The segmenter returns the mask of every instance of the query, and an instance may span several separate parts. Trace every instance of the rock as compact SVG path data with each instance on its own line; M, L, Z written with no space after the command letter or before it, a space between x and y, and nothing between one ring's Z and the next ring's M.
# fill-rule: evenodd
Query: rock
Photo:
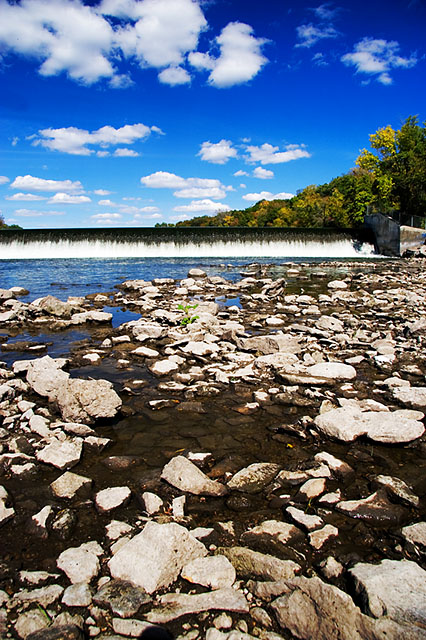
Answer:
M310 533L309 534L309 541L312 547L317 550L321 548L327 542L332 538L337 537L339 533L338 529L332 525L328 524L321 529L318 529Z
M126 523L115 520L112 520L106 527L106 534L108 539L113 541L129 533L133 530L133 527Z
M402 404L412 409L422 411L426 411L426 387L420 387L394 386L391 390L393 398Z
M152 600L145 590L128 582L121 580L111 580L101 587L93 598L94 603L102 607L111 609L112 613L123 618L129 618L137 614L141 606L148 603Z
M286 512L295 522L303 527L309 531L320 528L324 525L324 521L318 516L314 515L310 515L299 509L291 506L286 508Z
M5 488L0 484L0 526L4 525L7 522L15 515L15 510L11 507L6 506L10 500L9 496Z
M338 333L342 333L344 330L344 325L342 321L337 318L330 316L323 315L317 320L315 324L317 328L321 330L330 331Z
M342 380L351 380L356 378L356 369L350 365L338 362L323 362L311 366L307 368L307 374L311 376L339 381Z
M46 314L54 316L60 318L70 318L73 309L72 305L71 305L56 298L54 296L48 295L40 300L38 307L43 310Z
M146 524L142 532L137 535L122 547L109 562L110 573L113 577L129 581L151 593L162 587L166 587L176 580L183 566L188 562L200 556L206 555L207 551L203 544L190 535L187 529L175 523L159 524L152 521Z
M400 410L391 412L377 411L367 411L363 412L359 407L346 406L329 411L316 417L314 421L317 428L328 436L336 438L345 442L351 442L358 437L365 435L375 441L385 443L400 443L409 442L420 437L425 431L424 425L420 422L423 414Z
M234 568L230 561L223 555L200 557L193 560L184 566L181 572L181 576L188 581L192 583L199 584L214 590L233 586L236 578L236 573Z
M373 488L384 488L390 496L398 500L403 504L410 507L418 507L420 502L419 497L414 494L410 487L404 482L398 478L390 476L378 475L373 479Z
M67 439L62 441L55 438L46 446L35 454L37 459L38 460L62 470L70 468L74 466L79 462L81 457L83 440L81 438Z
M38 609L33 609L20 614L15 624L14 628L19 637L25 639L35 632L43 629L44 631L48 627L49 621L42 611Z
M198 268L191 268L188 273L188 278L192 278L197 279L197 278L202 279L206 278L207 276L206 272Z
M89 478L70 472L66 472L50 484L50 488L54 495L59 498L66 498L70 499L78 495L88 495L93 481Z
M296 563L291 560L283 560L271 555L260 553L244 547L220 547L214 552L228 558L236 570L238 578L252 578L253 576L267 580L281 580L290 578L300 571L301 567Z
M250 546L256 546L264 550L271 549L284 550L289 543L294 541L303 537L302 532L294 525L279 521L273 520L268 520L259 525L252 528L242 534L241 538L241 542Z
M217 344L200 341L189 341L181 350L187 354L201 356L205 356L214 354L219 351L219 347Z
M354 472L351 466L330 454L326 452L320 452L314 456L315 461L320 463L324 463L330 468L333 473L339 477L343 477L350 474Z
M163 624L187 614L200 613L204 611L218 610L223 611L233 611L239 613L249 613L249 605L242 592L229 588L224 588L211 592L192 595L176 593L169 593L159 598L160 607L152 610L145 616L150 622Z
M258 493L273 480L281 468L279 465L272 463L254 463L236 473L226 485L231 489L247 493Z
M346 282L338 280L336 280L328 282L327 286L329 289L336 290L343 290L348 288L348 286Z
M61 384L57 390L57 396L56 400L62 415L63 419L72 422L93 423L96 419L111 418L115 417L122 405L122 401L114 390L111 382L102 379L96 380L70 379Z
M351 517L368 521L374 523L386 524L389 526L394 525L399 523L406 513L403 508L390 502L387 497L385 492L382 490L374 493L364 499L338 502L334 507L339 511Z
M377 565L362 563L356 564L349 572L355 582L356 592L363 600L363 607L368 614L377 617L385 615L401 624L411 624L417 626L424 631L426 627L426 571L414 562L403 559L398 561L386 559Z
M33 633L27 636L27 640L84 640L84 636L82 630L75 624L59 625L54 624L53 626Z
M96 311L89 311L78 313L74 313L71 318L71 323L75 325L84 324L88 322L99 323L107 323L111 322L112 318L112 314L106 312Z
M419 522L402 528L402 534L406 542L411 543L415 547L419 547L422 549L426 549L426 522Z
M336 579L341 576L344 570L343 565L339 562L332 556L328 556L328 558L320 563L320 568L322 573L328 580L332 579Z
M226 487L220 483L209 478L194 464L189 460L182 456L175 456L164 467L161 474L161 478L179 490L188 492L197 495L222 496L227 493Z
M73 584L82 582L89 583L91 579L99 573L100 567L98 557L104 553L99 544L95 542L89 542L83 544L78 547L67 549L61 553L57 560L57 567L62 570Z
M57 601L63 592L64 590L62 586L54 584L29 591L27 590L20 591L14 598L15 603L30 603L34 602L43 607L47 607Z
M141 495L144 502L145 508L146 513L150 516L158 512L163 506L163 501L160 497L153 493L149 492L145 492Z
M113 487L102 490L97 493L95 497L95 502L97 507L100 512L107 512L124 505L130 500L131 494L131 490L126 486L121 487Z
M324 493L326 486L326 478L312 478L303 483L298 492L296 496L296 500L304 501L308 502Z
M141 346L130 352L133 354L141 357L150 358L155 358L159 356L159 352L153 349L151 349L147 347Z
M66 363L65 359L52 359L49 355L30 361L27 368L27 381L33 390L40 395L49 399L50 402L56 399L59 387L69 379L69 374L61 370Z
M136 619L129 619L113 618L112 623L113 628L114 632L120 634L120 637L114 636L109 640L120 640L124 635L126 638L133 637L143 637L143 633L149 629L152 629L152 625L150 623Z
M87 607L91 604L92 600L92 595L91 590L88 584L83 582L70 585L63 593L62 602L67 606Z
M159 360L154 363L149 368L152 373L157 376L165 376L179 369L179 365L169 359L164 360Z

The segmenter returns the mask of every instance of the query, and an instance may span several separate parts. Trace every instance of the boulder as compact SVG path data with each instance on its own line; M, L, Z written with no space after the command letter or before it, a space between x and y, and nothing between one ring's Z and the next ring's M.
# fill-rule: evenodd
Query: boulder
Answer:
M62 370L66 363L65 359L54 359L47 355L41 358L29 361L27 369L27 381L33 390L40 395L49 399L50 402L56 399L59 387L69 379L69 374Z
M110 608L113 614L117 615L124 618L129 618L136 615L141 606L151 602L151 598L142 588L130 583L122 580L110 580L97 591L93 598L94 603L102 607Z
M114 390L111 382L102 379L96 380L85 380L76 378L67 380L58 387L56 400L62 416L64 420L74 422L93 423L96 419L111 418L115 417L122 405L122 401Z
M209 479L196 465L186 458L182 456L175 456L165 466L162 471L161 478L173 486L182 491L188 492L197 495L222 496L227 493L227 488L219 482Z
M66 472L50 484L50 488L54 495L59 498L65 498L72 499L75 495L88 494L92 483L92 479L70 472Z
M338 381L343 380L351 380L357 377L356 370L353 366L338 362L324 362L322 363L318 363L307 368L307 374L319 378L325 378Z
M200 557L193 560L184 566L181 572L181 576L189 582L204 586L214 590L233 586L236 578L236 572L230 561L224 555L218 555L214 556Z
M80 438L68 438L64 440L58 440L57 438L53 438L50 443L41 450L37 451L36 456L37 460L53 466L59 469L63 470L71 468L79 462L81 457L83 440Z
M270 463L254 463L236 473L227 483L229 489L235 490L247 493L258 493L273 480L280 470L280 466L278 464Z
M334 507L339 511L351 517L367 521L371 523L393 525L398 524L407 512L401 506L391 503L388 499L385 490L380 490L361 500L340 501Z
M175 523L159 524L150 520L141 532L121 547L108 564L112 577L128 581L145 589L148 593L152 593L158 589L168 586L176 580L184 565L196 558L208 554L205 546L191 535L186 528Z
M403 405L415 410L424 411L426 410L426 387L419 387L397 386L392 388L392 397Z
M92 541L83 544L78 547L68 548L60 554L57 560L57 567L62 570L73 584L82 582L89 583L91 579L99 573L100 567L98 556L103 555L103 550L97 542Z

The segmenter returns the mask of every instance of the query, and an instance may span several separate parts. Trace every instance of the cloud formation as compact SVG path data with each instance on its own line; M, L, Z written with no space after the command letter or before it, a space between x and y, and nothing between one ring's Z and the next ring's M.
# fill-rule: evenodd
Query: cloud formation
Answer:
M68 193L80 193L83 191L83 187L80 181L62 180L62 181L40 178L29 175L17 176L10 186L15 189L26 189L30 191L42 191L49 192L60 191Z
M176 206L173 210L177 212L194 213L198 212L211 213L217 213L221 211L231 211L230 207L226 204L215 202L209 199L204 199L200 200L195 200L191 201L189 205L182 205Z
M202 143L200 151L197 155L201 157L202 160L216 164L225 164L231 158L236 158L238 154L236 149L232 147L232 142L228 140L223 139L216 143L212 143L208 141Z
M216 199L225 197L227 191L233 188L224 186L218 179L191 178L185 178L169 172L157 171L157 172L141 178L141 182L144 186L152 188L162 188L177 189L173 195L180 198L212 198Z
M127 73L120 73L120 60L135 62L143 69L151 67L158 70L160 82L170 85L188 84L192 78L185 67L189 55L194 57L191 66L210 70L209 83L217 87L225 87L246 82L256 75L266 62L261 50L264 40L252 36L252 26L237 22L229 23L212 43L221 53L215 58L197 51L200 34L208 29L207 21L200 6L202 0L103 0L97 3L84 4L84 0L22 0L19 4L0 0L0 43L4 51L40 61L39 73L47 77L65 73L73 80L88 85L105 78L113 89L126 88L134 82Z
M294 197L294 194L282 192L276 194L266 191L255 193L249 193L242 196L242 199L251 202L256 202L262 200L268 200L281 199L285 200Z
M9 178L5 176L0 176L0 185L1 185L5 184L9 182Z
M392 84L393 81L390 75L391 70L399 68L412 68L417 62L417 58L413 55L409 58L405 58L399 55L400 45L395 41L387 41L383 39L375 39L366 37L356 44L353 51L342 56L341 61L348 66L354 66L357 73L363 73L371 76L375 76L378 82L385 85Z
M92 201L88 196L80 195L74 195L67 193L59 192L50 198L48 202L52 204L82 204L87 203Z
M14 211L14 215L21 217L36 217L57 216L61 216L65 215L65 212L59 211L42 211L26 209L18 209Z
M268 164L275 164L284 163L298 159L311 157L311 154L301 145L290 144L285 146L285 151L279 151L279 147L266 143L265 143L260 146L249 145L245 147L249 155L246 158L247 162L251 163L255 163L259 162L263 165Z
M253 176L260 179L269 179L274 177L274 173L272 170L268 170L261 167L256 167L253 172Z
M301 25L296 29L298 38L301 41L294 46L298 47L310 48L315 45L320 40L338 37L339 33L332 25L315 25L311 23Z
M46 197L34 194L19 192L11 196L6 196L5 198L6 200L17 201L39 201L44 200L47 198Z
M35 146L42 146L50 150L59 151L73 155L82 155L87 156L92 154L96 151L88 147L94 146L104 150L111 146L134 144L134 142L143 140L150 136L151 132L162 133L158 127L150 127L140 123L132 125L128 125L118 128L106 125L92 132L74 127L68 127L55 129L51 128L44 129L39 131L39 136L34 139L32 143ZM139 154L128 149L116 149L114 155L119 156L134 156Z

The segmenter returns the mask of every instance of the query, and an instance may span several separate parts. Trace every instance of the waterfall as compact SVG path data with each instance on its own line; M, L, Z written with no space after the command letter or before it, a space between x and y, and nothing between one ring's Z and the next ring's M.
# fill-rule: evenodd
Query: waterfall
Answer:
M0 259L81 258L102 258L219 257L312 258L346 258L367 257L375 255L373 240L367 231L320 229L286 229L208 228L159 228L121 229L71 229L4 231L0 232Z

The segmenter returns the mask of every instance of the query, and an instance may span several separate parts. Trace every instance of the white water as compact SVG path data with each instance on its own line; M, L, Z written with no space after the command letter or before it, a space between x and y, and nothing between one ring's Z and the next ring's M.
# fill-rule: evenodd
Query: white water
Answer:
M294 238L282 240L239 241L191 242L184 243L171 241L164 241L157 243L146 243L142 241L128 242L115 242L108 240L80 240L39 241L0 243L0 259L23 259L94 258L158 258L225 257L305 258L356 258L377 257L371 244L365 243L358 250L349 238L318 239Z

